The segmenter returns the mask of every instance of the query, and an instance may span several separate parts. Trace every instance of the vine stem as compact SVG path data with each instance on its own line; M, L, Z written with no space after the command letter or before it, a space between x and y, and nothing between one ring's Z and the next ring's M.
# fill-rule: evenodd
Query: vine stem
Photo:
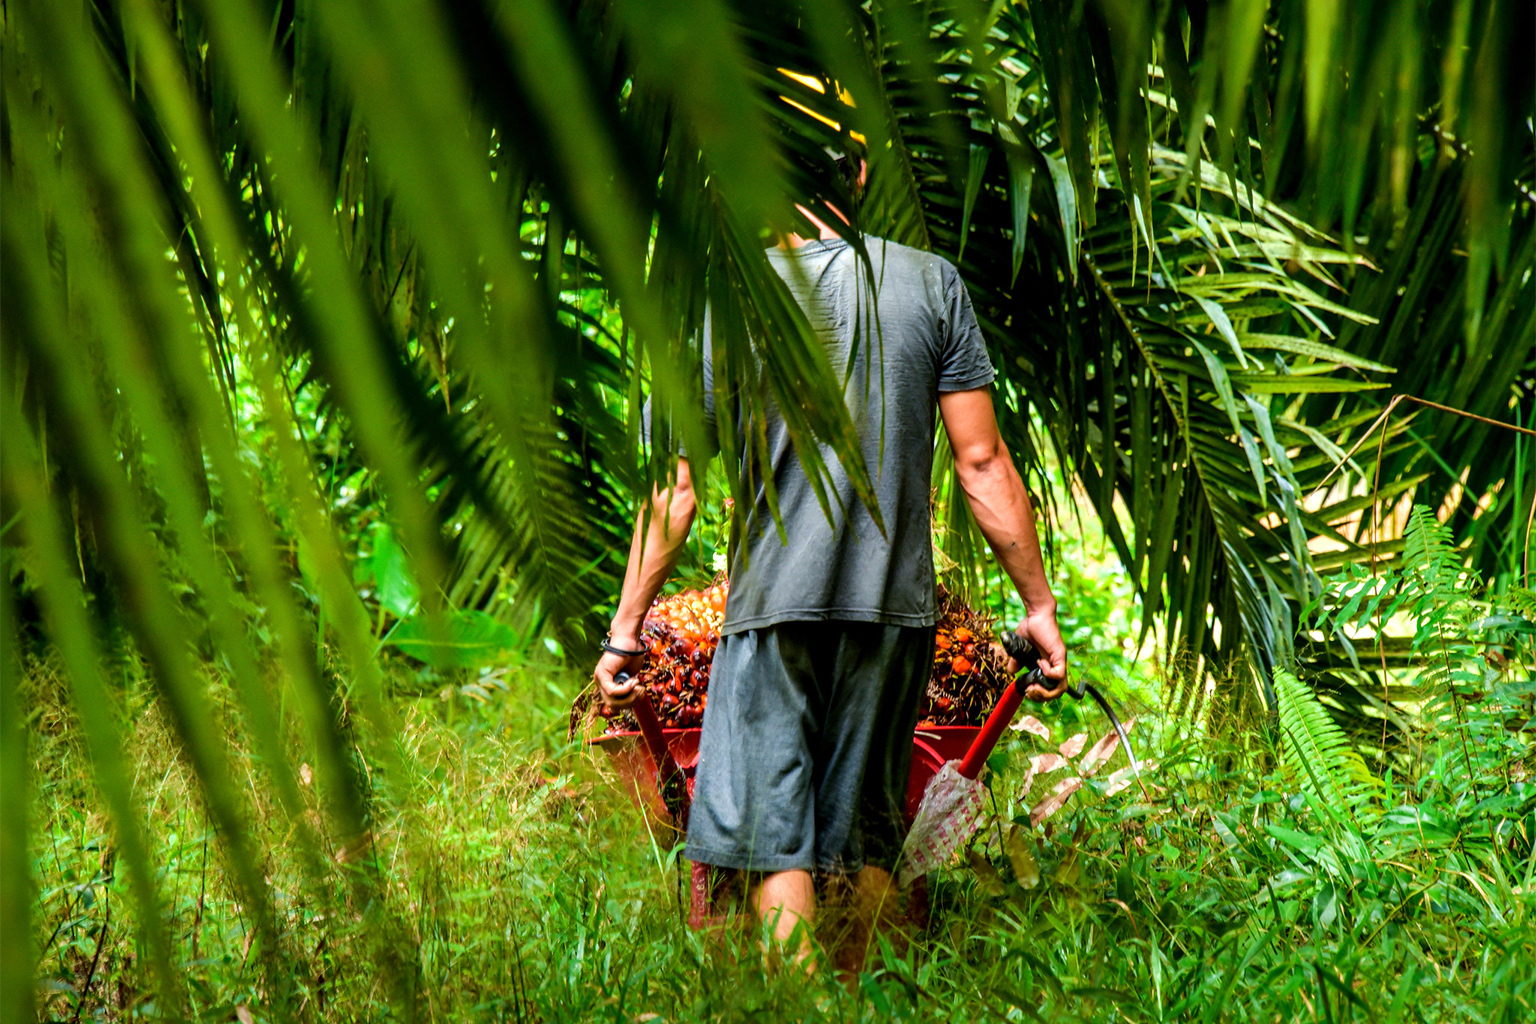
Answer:
M1410 401L1469 419L1536 437L1536 430L1500 421L1406 394L1400 394L1393 397L1388 405L1354 445L1345 454L1334 467L1313 489L1314 493L1319 490L1346 464L1350 458L1369 438L1382 423L1389 418L1396 406L1403 401ZM1532 510L1536 510L1535 502Z
M1384 523L1380 506L1379 487L1385 439L1388 433L1386 425L1393 410L1406 396L1398 395L1393 398L1377 421L1381 426L1374 468L1372 507L1375 511L1378 532ZM1375 638L1382 675L1384 705L1390 708L1390 676L1385 658L1381 602L1378 594L1375 612L1376 621ZM1384 707L1380 742L1383 769L1385 768L1387 755L1387 730L1388 716ZM1374 586L1378 580L1377 555L1379 543L1379 538L1370 545L1370 568Z

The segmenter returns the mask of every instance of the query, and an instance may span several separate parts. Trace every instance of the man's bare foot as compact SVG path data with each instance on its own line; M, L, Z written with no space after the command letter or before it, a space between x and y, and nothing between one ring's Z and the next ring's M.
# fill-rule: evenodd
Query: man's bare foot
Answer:
M897 939L899 914L898 893L891 873L883 868L867 866L845 884L839 909L837 933L830 943L835 951L834 961L841 979L852 989L856 987L870 950L876 944L876 934L885 934L888 938Z

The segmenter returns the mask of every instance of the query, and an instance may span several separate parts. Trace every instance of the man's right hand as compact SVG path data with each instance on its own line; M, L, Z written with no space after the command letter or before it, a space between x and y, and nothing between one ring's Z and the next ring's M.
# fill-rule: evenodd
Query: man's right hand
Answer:
M1025 696L1036 703L1058 699L1067 690L1066 650L1056 619L1054 606L1031 611L1016 631L1022 637L1039 653L1038 667L1043 677L1055 684L1048 688L1037 683L1026 687ZM1015 673L1018 669L1017 663L1010 660L1010 666Z
M626 708L633 704L638 697L637 678L644 662L644 654L631 657L605 652L599 660L594 670L593 676L604 703L613 708ZM610 641L614 646L630 649L640 649L641 645L637 638L624 638ZM615 676L627 672L627 678L621 682L615 682Z

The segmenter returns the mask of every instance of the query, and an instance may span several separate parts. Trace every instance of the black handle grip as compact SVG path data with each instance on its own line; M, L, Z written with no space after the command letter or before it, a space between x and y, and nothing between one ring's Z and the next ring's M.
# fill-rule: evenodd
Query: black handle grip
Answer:
M1039 668L1039 653L1028 640L1012 631L1003 631L1000 636L1000 641L1008 655L1020 664L1022 669L1027 670L1031 677L1026 682L1043 684L1043 676ZM1079 679L1078 683L1067 691L1074 699L1080 700L1085 696L1086 679Z
M1039 653L1028 640L1013 631L1005 630L1000 633L1000 641L1006 653L1021 666L1021 672L1027 673L1023 685L1043 684L1043 677L1039 668Z
M1038 668L1039 654L1028 640L1013 631L1005 630L1000 633L1000 641L1004 649L1009 656L1020 664L1021 668L1032 671Z

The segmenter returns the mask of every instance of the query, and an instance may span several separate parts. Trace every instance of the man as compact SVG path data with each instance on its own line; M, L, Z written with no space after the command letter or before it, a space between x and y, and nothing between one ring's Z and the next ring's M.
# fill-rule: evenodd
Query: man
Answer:
M867 240L878 295L849 243L802 208L820 233L814 240L791 235L769 256L829 349L872 474L886 531L883 537L830 451L825 452L842 510L829 525L777 417L764 424L787 544L781 542L760 488L735 555L721 641L713 662L685 855L695 861L748 872L748 901L782 941L816 916L814 871L852 877L856 912L868 918L890 897L891 871L905 831L901 814L918 711L932 665L936 600L930 529L932 430L936 405L951 443L958 475L978 524L1028 610L1018 632L1035 646L1052 689L1029 688L1031 700L1055 699L1065 690L1066 659L1027 494L998 431L989 390L994 374L964 286L953 266L938 256L878 239ZM633 681L615 682L616 673L640 671L640 627L691 528L695 506L689 460L684 457L671 487L655 491L649 518L637 522L621 598L594 677L607 704L625 707L636 698ZM705 361L707 431L714 436L711 366Z

